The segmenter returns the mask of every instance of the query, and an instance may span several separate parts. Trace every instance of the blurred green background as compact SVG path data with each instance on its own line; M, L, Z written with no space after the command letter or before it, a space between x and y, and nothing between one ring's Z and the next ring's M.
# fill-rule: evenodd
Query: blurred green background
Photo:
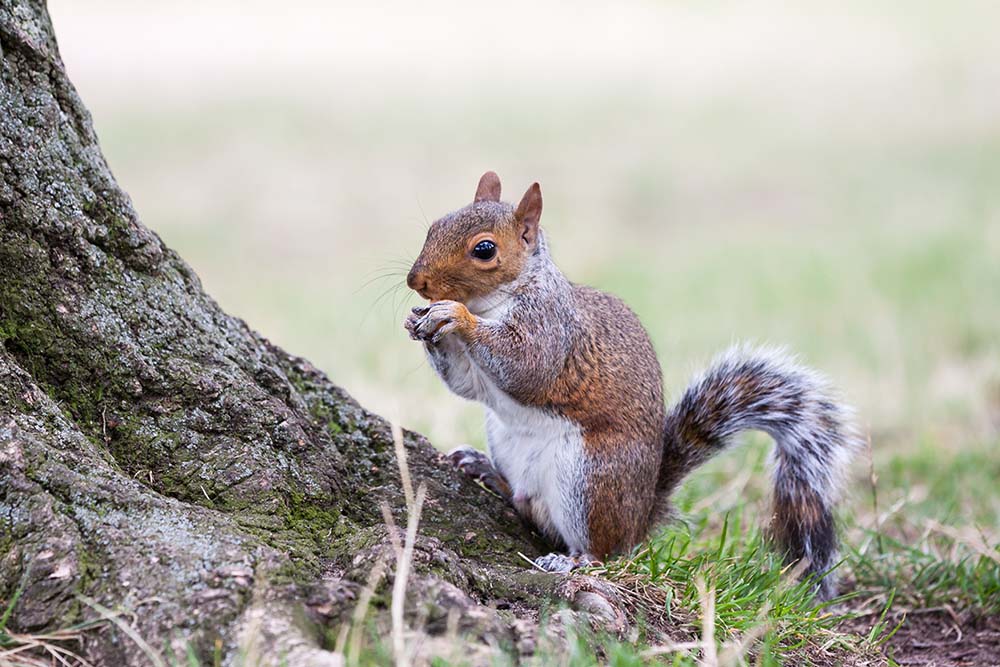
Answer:
M993 2L765 2L491 3L149 2L52 0L49 4L68 71L92 113L107 160L145 222L185 258L224 307L285 348L310 359L368 407L428 435L438 447L483 443L480 409L448 394L400 326L406 310L418 300L400 286L408 264L419 251L429 221L470 201L481 172L496 169L510 201L537 179L546 198L543 218L557 262L571 279L618 293L639 313L654 340L672 396L713 354L736 340L785 345L831 376L871 432L877 457L905 457L932 467L965 451L982 452L970 468L1000 462L1000 137L1000 4Z

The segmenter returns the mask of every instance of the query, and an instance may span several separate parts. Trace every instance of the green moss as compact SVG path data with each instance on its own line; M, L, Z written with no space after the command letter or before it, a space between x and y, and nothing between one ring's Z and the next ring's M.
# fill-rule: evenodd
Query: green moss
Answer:
M9 321L0 322L0 344L1 344L10 339L14 339L16 337L17 327L17 323L12 320L7 320Z
M330 533L339 527L341 519L339 513L332 509L321 508L315 504L308 502L299 494L293 494L291 504L285 517L288 527L294 531L309 535L315 535L319 533Z
M314 379L306 375L295 364L288 364L284 369L288 380L295 390L307 403L310 414L315 422L325 427L331 436L336 436L357 430L358 426L354 421L346 417L335 407L328 402L329 396L321 385L317 384Z
M109 244L114 244L120 237L127 235L129 228L129 221L125 218L121 216L109 216L104 222L107 228L108 240Z
M92 221L105 227L106 237L102 245L109 248L113 247L116 241L127 234L130 226L129 220L123 215L115 211L109 204L107 200L99 198L94 198L83 203L82 210Z
M289 551L289 556L270 574L269 581L277 586L304 584L315 580L321 569L321 565L318 559L310 557L302 557L300 552Z
M356 425L349 420L342 419L339 413L332 407L324 402L321 397L318 398L314 395L309 397L308 401L310 413L314 420L318 423L325 426L329 433L333 436L356 430Z
M9 263L10 270L4 272L0 297L0 313L4 314L0 328L0 340L6 348L60 407L90 436L96 436L103 428L102 417L106 396L127 396L124 377L117 359L109 357L109 353L89 346L79 339L82 334L63 328L57 308L44 290L53 279L53 268L49 264L47 254L41 257L35 242L28 237L9 242L9 246L0 251L0 264Z
M78 575L74 589L74 593L93 597L96 593L95 589L100 581L101 564L105 559L98 554L91 552L83 542L77 544L75 552L78 570ZM83 619L85 609L83 604L75 598L64 620L66 624L76 623Z
M278 583L303 583L314 579L321 568L322 561L328 559L340 560L362 548L361 542L370 543L376 538L358 540L358 536L367 532L341 513L338 505L328 498L308 497L298 492L293 492L283 498L283 502L276 511L265 516L258 515L253 507L242 508L236 515L242 528L273 548L289 555L273 576Z
M288 380L297 393L305 395L309 389L309 384L305 377L304 377L293 365L286 370L286 376Z

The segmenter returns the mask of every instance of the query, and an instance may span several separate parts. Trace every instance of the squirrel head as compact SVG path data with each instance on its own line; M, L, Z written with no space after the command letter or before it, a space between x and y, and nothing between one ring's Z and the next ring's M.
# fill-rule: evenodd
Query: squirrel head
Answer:
M542 207L540 186L536 182L528 189L517 208L500 201L501 185L499 177L490 170L481 177L472 203L437 220L431 225L422 249L407 277L407 285L429 301L452 300L464 303L474 298L488 295L504 284L516 279L539 244L539 223Z

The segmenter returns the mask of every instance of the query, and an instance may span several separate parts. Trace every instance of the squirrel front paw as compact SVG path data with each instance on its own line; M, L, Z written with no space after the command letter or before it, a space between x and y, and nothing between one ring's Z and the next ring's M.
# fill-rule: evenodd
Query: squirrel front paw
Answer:
M453 332L464 333L472 330L475 326L475 317L470 313L465 305L459 302L445 300L432 303L429 307L414 307L404 322L404 326L410 335L411 339L436 344L446 335Z
M429 309L428 307L413 307L404 322L404 327L407 331L413 340L419 340L419 337L417 333L417 327Z

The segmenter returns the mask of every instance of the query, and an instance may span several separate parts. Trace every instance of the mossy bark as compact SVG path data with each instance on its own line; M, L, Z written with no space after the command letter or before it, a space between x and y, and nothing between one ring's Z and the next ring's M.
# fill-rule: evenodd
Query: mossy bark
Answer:
M86 600L129 613L123 616L155 650L183 653L189 644L208 663L220 642L226 663L236 661L241 640L265 663L334 664L327 639L350 614L355 593L378 558L391 552L379 503L387 502L399 525L405 525L405 506L389 427L306 361L280 350L207 297L192 269L141 222L104 162L90 118L65 73L45 6L37 0L0 0L0 578L0 600L22 591L9 625L22 632L58 628L98 615ZM407 432L405 442L413 477L428 486L408 607L429 630L443 629L450 609L458 609L462 628L495 641L517 643L517 617L533 616L557 580L526 570L517 553L537 554L541 545L501 501L451 470L422 436ZM82 653L96 664L142 664L147 658L113 623L87 633Z

